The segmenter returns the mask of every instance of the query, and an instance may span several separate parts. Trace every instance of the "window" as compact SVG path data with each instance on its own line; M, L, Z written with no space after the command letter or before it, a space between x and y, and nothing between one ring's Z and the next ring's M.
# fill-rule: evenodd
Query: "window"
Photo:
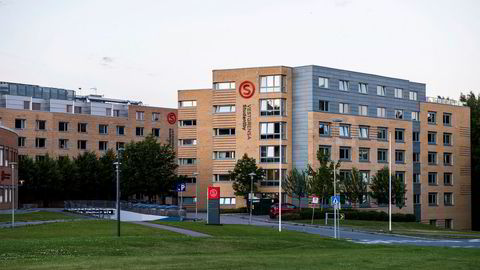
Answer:
M433 193L428 193L428 202L430 206L435 206L439 205L437 203L437 193L435 193L431 192Z
M106 151L108 148L108 142L106 141L99 141L99 150L102 151Z
M260 91L261 93L270 92L285 92L285 83L284 76L280 75L275 75L271 76L261 76L260 79Z
M280 122L276 122L274 123L260 123L260 139L278 139L280 138L285 139L286 131L286 123Z
M99 127L99 134L108 134L108 125L102 124L100 124Z
M339 131L340 137L350 137L350 125L345 125L341 124L339 127Z
M62 149L68 149L68 139L59 139L59 148Z
M38 103L32 102L32 110L39 111L41 110L41 103Z
M197 106L197 102L195 101L179 101L179 106L180 108L185 107L195 107Z
M409 94L409 99L412 100L416 101L417 99L417 92L413 91L410 91Z
M395 94L395 98L403 98L403 89L399 88L395 88L394 90Z
M453 227L453 220L451 219L445 219L445 229L452 229Z
M401 164L405 163L405 151L403 150L396 150L395 153L395 161L397 164Z
M413 204L416 205L420 204L420 194L414 194L413 200Z
M398 119L403 119L403 114L404 114L403 110L399 109L396 109L395 112L395 118Z
M235 128L215 128L214 131L214 136L234 136L235 134Z
M46 121L44 120L36 120L36 129L39 130L46 130Z
M235 82L217 82L213 84L213 88L216 90L229 90L236 89L236 85Z
M77 148L80 150L86 150L87 141L85 140L78 140L77 143Z
M116 131L117 135L125 135L125 126L116 126Z
M396 129L395 132L395 140L398 142L403 142L404 140L404 129Z
M433 112L429 111L428 114L427 122L430 124L436 124L436 112Z
M346 114L350 113L349 112L349 104L343 103L339 103L339 113Z
M359 105L358 108L358 114L363 116L367 116L368 114L368 106L364 105Z
M340 170L339 175L341 180L351 179L352 176L352 172L349 170Z
M26 127L26 120L24 119L15 119L15 128L18 129L25 129Z
M445 146L451 146L452 144L452 134L450 133L443 133L443 142Z
M331 158L331 146L324 145L320 145L319 148L320 153L328 157L329 161Z
M154 137L160 137L160 128L152 128L152 133Z
M285 116L286 114L286 108L285 103L286 103L285 99L263 99L261 100L260 101L260 115L263 116L271 116L275 115L280 116Z
M418 173L413 173L413 183L420 183L420 174Z
M116 145L116 149L117 151L125 149L125 143L123 142L117 142Z
M144 136L144 127L136 127L136 136Z
M437 153L435 152L428 152L428 164L431 165L436 165L437 163Z
M24 103L24 109L26 110L30 110L30 101L26 101L22 102Z
M35 144L36 148L45 148L46 146L46 139L44 138L36 138L35 140Z
M215 105L214 108L214 112L217 113L230 113L235 112L235 105Z
M286 146L282 146L281 149L282 154L281 152L280 154L280 146L261 146L260 149L260 162L271 163L276 163L280 162L280 156L283 164L286 162Z
M18 147L25 147L26 143L26 138L24 137L18 137Z
M156 122L160 120L160 113L156 112L153 112L152 115L152 121L155 122Z
M112 116L112 109L110 108L106 108L105 115L108 116Z
M74 109L74 113L77 114L82 114L82 107L78 106L75 106Z
M180 119L179 124L180 127L195 126L197 125L197 121L195 120L181 120Z
M328 112L329 110L329 103L328 101L320 100L319 103L319 110L321 111Z
M0 147L0 166L4 166L4 150L3 148L5 147L1 146Z
M369 162L369 150L371 149L367 148L360 148L359 151L359 161L362 162Z
M414 111L412 112L411 113L411 120L414 121L419 121L419 112Z
M339 159L342 160L347 161L351 160L351 148L349 147L340 147Z
M451 124L452 114L448 113L444 113L443 116L443 122L444 126L451 126Z
M364 126L360 126L359 129L359 138L364 139L368 139L369 137L369 127Z
M233 181L228 174L214 174L213 177L213 182L222 182Z
M86 133L87 131L87 123L78 123L77 128L78 133Z
M71 105L66 105L66 112L68 113L72 113L73 111L73 106Z
M380 107L378 107L377 110L377 117L380 117L385 118L386 116L386 108Z
M322 136L329 136L330 134L330 125L331 124L327 123L320 122L319 125L319 135Z
M214 151L213 154L213 159L235 159L235 151Z
M380 163L384 163L388 162L388 150L386 149L378 149L377 152L377 162Z
M348 91L349 87L349 82L344 80L339 80L339 90L344 91Z
M413 157L412 159L414 163L419 163L420 161L420 153L416 152L413 153Z
M447 166L451 166L453 162L452 157L452 153L444 153L444 165Z
M319 87L322 88L329 88L329 79L324 77L318 77Z
M368 90L368 85L365 83L359 83L358 86L358 92L363 94L367 94Z
M453 177L452 173L444 173L444 184L445 186L449 186L453 185Z
M444 194L444 205L447 206L452 206L453 204L453 193L447 192L445 193Z
M35 158L36 163L37 161L41 161L45 160L45 156L43 155L36 155Z
M429 172L428 175L428 184L431 185L437 185L437 172Z
M405 183L405 172L401 171L396 171L395 174L396 179L400 180L401 182Z
M230 197L221 197L220 200L220 205L235 205L236 203L236 198L234 197L228 198Z
M195 165L196 163L196 158L179 158L179 165Z
M419 142L419 132L414 131L413 133L412 131L412 141L415 142Z
M377 86L377 95L381 96L385 96L386 92L386 87L384 86Z
M144 112L142 111L137 111L136 114L136 120L143 121L144 119Z
M428 144L436 144L436 134L438 133L434 132L428 132Z
M66 122L59 122L59 126L58 130L63 132L67 132L68 130L68 124L70 123Z
M429 224L432 226L436 226L436 221L438 220L432 219L430 221L429 219Z
M262 179L260 183L262 187L263 186L279 186L280 174L280 170L278 169L264 169L265 175L264 179ZM282 175L282 179L284 179L285 180L287 176L287 171L286 169L282 169L281 173Z
M377 139L380 140L387 140L387 135L388 129L386 128L381 127L377 128Z
M370 172L368 171L360 171L359 174L360 172L360 177L364 183L370 183Z
M113 111L113 116L116 117L120 117L120 111L121 110L115 109Z
M197 140L195 139L179 139L179 145L182 146L193 146L197 144Z
M187 177L183 179L184 183L196 183L196 177Z

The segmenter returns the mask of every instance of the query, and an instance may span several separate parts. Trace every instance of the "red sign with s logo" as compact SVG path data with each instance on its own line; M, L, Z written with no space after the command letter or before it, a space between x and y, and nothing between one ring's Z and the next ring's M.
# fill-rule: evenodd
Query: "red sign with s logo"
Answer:
M176 113L171 112L169 114L168 112L167 119L168 123L171 124L175 124L177 119L176 115L174 114Z
M220 199L220 187L208 187L208 199Z
M244 81L240 84L239 89L239 93L243 98L248 99L252 97L255 92L255 86L252 82L248 81Z

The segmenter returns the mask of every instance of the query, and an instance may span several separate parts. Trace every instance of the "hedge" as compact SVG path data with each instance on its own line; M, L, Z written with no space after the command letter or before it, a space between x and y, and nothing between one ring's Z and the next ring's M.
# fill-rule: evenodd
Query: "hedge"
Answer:
M339 211L345 214L345 219L350 220L361 220L384 221L388 221L388 215L386 212L376 211L361 211L349 209ZM295 213L291 213L282 215L282 219L287 220L303 220L312 218L312 208L307 208ZM415 215L411 214L403 214L397 213L392 215L392 221L397 222L415 222L416 220ZM325 219L325 210L315 209L314 218L317 219Z

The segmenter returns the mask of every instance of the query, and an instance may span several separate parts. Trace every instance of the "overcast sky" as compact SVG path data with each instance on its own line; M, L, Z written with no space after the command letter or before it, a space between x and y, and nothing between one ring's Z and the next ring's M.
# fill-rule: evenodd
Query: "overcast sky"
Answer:
M314 1L287 0L185 1L55 0L0 0L0 81L10 81L73 89L83 88L81 94L93 93L89 88L98 88L97 93L109 97L140 100L149 105L176 107L177 89L204 88L211 87L211 69L276 65L297 66L312 64L394 77L427 83L427 95L442 95L457 99L461 91L480 91L480 1L413 1L334 0Z

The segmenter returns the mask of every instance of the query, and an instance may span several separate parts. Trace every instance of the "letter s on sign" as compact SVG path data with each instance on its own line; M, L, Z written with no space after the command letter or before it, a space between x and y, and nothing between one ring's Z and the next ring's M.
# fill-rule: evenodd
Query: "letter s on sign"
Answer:
M255 86L252 82L248 81L244 81L240 84L239 89L239 93L243 98L247 99L252 97L255 92Z

